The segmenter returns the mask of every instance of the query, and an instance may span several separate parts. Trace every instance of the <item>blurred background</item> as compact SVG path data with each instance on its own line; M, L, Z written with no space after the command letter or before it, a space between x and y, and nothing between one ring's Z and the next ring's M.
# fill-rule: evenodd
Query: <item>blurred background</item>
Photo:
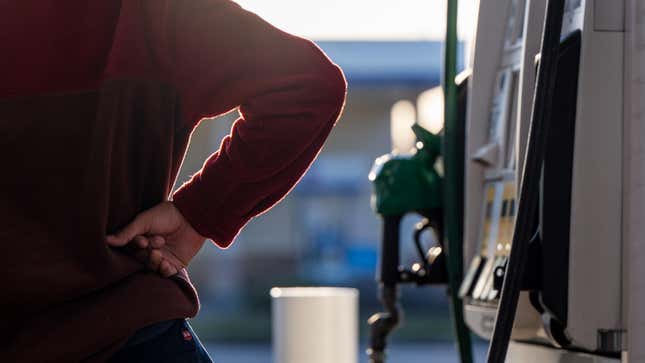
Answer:
M271 358L271 304L269 291L272 286L346 286L360 290L361 347L365 346L367 339L367 317L380 309L374 278L380 234L380 221L370 208L371 183L366 178L375 158L390 151L392 147L390 139L392 106L398 101L407 100L415 105L421 93L441 83L446 0L237 0L239 4L285 31L314 40L344 71L348 81L348 95L344 112L321 153L301 182L284 201L248 224L231 247L224 251L208 243L192 263L189 271L201 297L201 313L191 322L216 361L242 363L269 362ZM391 361L408 362L437 362L458 362L454 348L446 287L408 287L402 289L402 303L406 313L404 324L392 337ZM203 120L192 136L190 147L176 186L187 180L218 147L237 115L235 111L223 116ZM459 5L459 71L468 63L468 49L475 23L475 0L460 0ZM415 258L412 241L412 227L419 219L407 216L402 226L402 262L410 264ZM481 342L475 345L475 355L481 360L485 347Z

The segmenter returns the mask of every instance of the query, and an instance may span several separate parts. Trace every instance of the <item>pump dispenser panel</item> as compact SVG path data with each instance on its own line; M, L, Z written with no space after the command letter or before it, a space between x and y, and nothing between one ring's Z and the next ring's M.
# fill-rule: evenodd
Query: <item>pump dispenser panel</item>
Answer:
M536 230L530 241L522 288L511 339L525 343L571 349L610 357L624 350L621 314L622 218L621 214L624 27L619 16L624 10L624 0L568 0L565 5L556 68L555 92L550 96L553 106L547 113L549 127L541 174L525 177L538 178L540 186L539 216L529 228ZM480 3L469 93L466 129L467 134L464 224L465 262L464 279L459 292L464 302L464 315L471 330L485 339L490 339L495 323L501 288L512 244L518 201L536 83L536 72L544 21L546 0L495 0ZM512 362L518 349L510 349L508 359Z
M544 0L508 0L496 2L497 12L492 12L488 6L480 6L477 34L487 34L483 39L477 38L472 66L474 77L470 95L467 125L467 152L470 157L466 162L466 176L465 241L467 254L465 277L460 290L460 296L464 299L466 320L472 330L483 338L491 338L500 291L498 274L502 272L509 256L517 206L519 152L525 150L518 143L526 138L519 134L525 132L527 120L522 117L531 103L524 98L532 98L535 77L522 77L525 71L535 72L534 57L539 51L539 41L544 13ZM541 329L540 315L531 308L527 294L523 294L523 313L517 325L524 327L516 332L516 336L525 337L538 336Z

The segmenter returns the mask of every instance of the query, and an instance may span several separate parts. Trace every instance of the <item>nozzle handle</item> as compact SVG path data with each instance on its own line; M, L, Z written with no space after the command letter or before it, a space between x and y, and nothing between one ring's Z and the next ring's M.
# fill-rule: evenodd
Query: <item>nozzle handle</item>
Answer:
M383 217L383 231L381 243L377 281L385 285L394 286L400 281L399 262L400 230L400 225L403 215L387 215Z

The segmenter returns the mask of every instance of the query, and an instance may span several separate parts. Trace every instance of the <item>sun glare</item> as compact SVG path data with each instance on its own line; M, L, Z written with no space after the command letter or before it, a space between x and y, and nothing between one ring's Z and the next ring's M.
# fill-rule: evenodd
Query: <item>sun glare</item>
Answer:
M435 40L443 38L445 29L445 18L446 0L408 0L404 1L384 0L235 0L243 7L259 15L284 30L298 35L319 40ZM469 38L474 26L474 0L460 0L459 4L460 18L460 38Z

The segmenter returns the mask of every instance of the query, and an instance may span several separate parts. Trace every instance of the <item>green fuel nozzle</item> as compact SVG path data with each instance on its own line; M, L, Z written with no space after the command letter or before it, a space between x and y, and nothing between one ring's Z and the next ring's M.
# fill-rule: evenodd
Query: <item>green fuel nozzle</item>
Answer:
M385 359L385 352L387 337L398 325L401 319L402 313L398 305L398 284L411 282L421 284L447 283L447 276L444 255L440 246L433 247L425 253L420 241L421 232L433 227L438 241L442 241L442 229L443 181L437 163L441 153L441 137L432 133L415 123L412 128L417 140L414 151L410 154L400 154L390 153L377 158L368 178L373 184L372 209L383 218L383 227L377 279L379 283L380 299L385 311L373 315L367 320L371 330L370 345L367 352L371 363L383 363ZM409 270L399 267L400 224L404 214L417 213L427 218L415 227L414 239L421 263L415 263Z
M441 137L432 133L415 123L411 128L418 139L413 154L387 154L377 158L369 175L369 180L374 184L374 192L372 198L372 207L375 212L383 216L394 215L401 215L412 212L418 212L422 214L426 211L442 207L442 180L436 166L441 150Z

